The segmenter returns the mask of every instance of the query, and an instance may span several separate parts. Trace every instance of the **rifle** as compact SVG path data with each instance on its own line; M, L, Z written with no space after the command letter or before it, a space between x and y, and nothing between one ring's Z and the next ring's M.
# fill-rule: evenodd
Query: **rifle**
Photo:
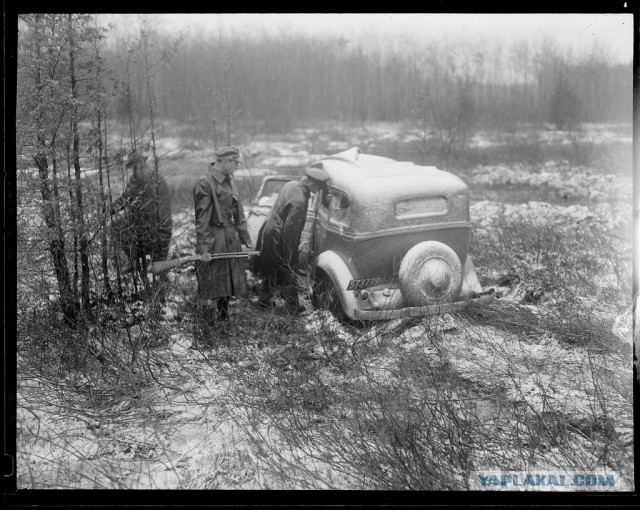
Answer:
M164 261L154 262L151 267L151 272L154 274L158 274L183 265L187 263L202 260L202 255L190 255L183 257ZM260 255L260 251L243 251L239 252L232 252L211 254L211 260L224 260L238 258L248 258L249 256Z

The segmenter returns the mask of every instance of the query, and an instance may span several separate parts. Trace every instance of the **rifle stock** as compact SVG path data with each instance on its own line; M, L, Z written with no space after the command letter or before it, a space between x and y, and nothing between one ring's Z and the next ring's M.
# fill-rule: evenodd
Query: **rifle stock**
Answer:
M154 262L151 267L151 272L154 274L158 274L186 264L186 263L198 261L202 259L202 255L191 255L183 257L164 261ZM239 252L235 252L211 254L211 260L224 260L238 258L247 258L254 255L260 255L260 251L243 251Z

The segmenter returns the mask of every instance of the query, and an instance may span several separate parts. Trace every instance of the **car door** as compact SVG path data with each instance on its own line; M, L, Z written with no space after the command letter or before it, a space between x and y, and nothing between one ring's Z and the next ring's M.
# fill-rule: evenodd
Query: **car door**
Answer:
M247 216L247 227L253 243L256 244L259 231L263 223L271 208L275 203L282 188L287 182L300 178L293 175L271 175L263 178L260 188L250 206Z

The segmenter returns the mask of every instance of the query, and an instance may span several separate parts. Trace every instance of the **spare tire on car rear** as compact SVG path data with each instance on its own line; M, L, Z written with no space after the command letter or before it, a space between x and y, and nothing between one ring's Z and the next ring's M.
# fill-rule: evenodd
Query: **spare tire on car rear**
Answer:
M399 272L399 282L403 297L408 306L426 306L455 301L461 292L463 282L462 265L456 253L451 248L444 244L436 241L426 241L416 245L407 252L400 265Z

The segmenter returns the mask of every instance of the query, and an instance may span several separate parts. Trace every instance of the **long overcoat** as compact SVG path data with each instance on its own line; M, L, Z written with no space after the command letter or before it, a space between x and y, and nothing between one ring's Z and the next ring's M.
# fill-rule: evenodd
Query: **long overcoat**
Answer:
M262 276L272 275L281 268L296 268L298 264L298 251L301 236L305 223L309 197L309 190L297 181L291 181L284 185L275 203L260 230L257 242L256 249L261 252L254 269Z
M208 175L201 177L194 186L193 191L197 248L197 254L234 252L241 251L241 242L247 245L251 242L243 209L235 182L231 176L227 177L215 169L212 165ZM213 305L210 300L233 295L246 296L245 259L229 259L196 264L196 274L198 281L197 299L200 304Z
M156 177L152 169L146 164L142 164L128 181L122 196L114 202L113 209L117 211L127 207L128 212L122 220L114 225L114 229L119 240L122 248L140 257L150 254L153 261L165 260L167 256L172 232L171 201L168 187L165 179L159 175L156 189Z

